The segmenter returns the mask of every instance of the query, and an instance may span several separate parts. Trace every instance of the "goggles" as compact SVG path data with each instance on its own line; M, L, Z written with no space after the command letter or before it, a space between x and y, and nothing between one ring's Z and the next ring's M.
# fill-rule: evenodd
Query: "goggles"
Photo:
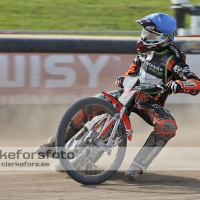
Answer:
M151 30L151 31L148 30L143 28L141 34L141 40L142 40L146 43L159 43L164 41L165 39L163 38L164 34L162 33L155 32Z

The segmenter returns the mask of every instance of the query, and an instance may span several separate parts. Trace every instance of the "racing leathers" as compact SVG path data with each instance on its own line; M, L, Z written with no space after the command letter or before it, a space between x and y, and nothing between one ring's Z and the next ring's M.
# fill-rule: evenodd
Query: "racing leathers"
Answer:
M135 158L129 170L134 170L143 171L141 170L146 169L149 165L162 149L171 138L174 137L177 129L177 126L174 118L173 118L168 110L164 108L165 101L168 95L172 93L188 93L192 95L198 94L200 89L200 80L194 73L190 72L189 66L185 63L186 57L174 46L172 46L160 52L151 51L153 52L142 53L138 54L126 73L120 77L124 77L130 75L140 76L144 78L151 79L161 79L163 83L167 85L168 89L158 97L156 90L154 94L150 94L153 98L153 99L146 95L141 95L141 97L136 99L136 103L133 112L137 113L141 117L149 124L153 126L154 128L153 132L150 135L144 145ZM122 79L117 78L117 82L121 87Z

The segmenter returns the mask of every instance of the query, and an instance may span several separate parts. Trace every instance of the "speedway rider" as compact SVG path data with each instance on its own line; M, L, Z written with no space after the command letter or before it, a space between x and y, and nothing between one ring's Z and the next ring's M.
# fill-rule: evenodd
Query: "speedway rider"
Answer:
M167 84L168 89L160 96L158 100L154 100L147 95L143 95L139 98L135 100L137 101L133 110L137 114L149 124L154 127L154 129L139 152L134 159L130 167L125 174L126 177L135 181L147 168L153 160L172 137L174 137L177 129L176 121L167 109L163 108L168 95L172 93L187 93L193 95L198 95L200 88L200 80L194 73L190 72L189 66L186 63L186 56L178 49L173 45L174 37L176 34L176 20L168 14L160 13L153 13L142 18L136 21L142 26L141 36L137 44L137 51L138 53L132 64L124 75L117 77L115 84L120 88L124 86L122 84L125 76L131 75L151 79L161 79L164 84ZM56 133L49 139L48 143L41 144L37 149L37 152L45 152L50 148L55 147L55 139ZM121 89L119 89L108 93L117 98L121 95ZM95 96L108 100L103 94L98 94ZM160 90L152 96L157 96Z

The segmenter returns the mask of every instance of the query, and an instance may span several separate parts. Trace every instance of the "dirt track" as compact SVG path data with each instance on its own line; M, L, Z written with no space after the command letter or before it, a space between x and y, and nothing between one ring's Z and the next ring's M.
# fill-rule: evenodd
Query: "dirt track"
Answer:
M175 171L170 171L151 173L147 173L140 178L137 183L131 183L125 179L122 173L118 173L110 180L100 185L89 186L81 185L75 182L66 175L54 172L41 172L33 172L11 173L7 172L1 173L1 180L0 184L1 192L0 200L39 200L37 199L49 200L82 199L147 199L151 200L170 199L200 199L200 173L197 171Z
M160 199L200 199L200 171L153 171L149 170L136 183L132 183L126 180L122 172L117 173L112 179L100 185L88 186L81 185L75 182L65 174L57 173L53 171L0 171L0 200L32 200L41 199L45 200L84 199ZM36 146L40 143L45 141L56 128L60 118L66 107L65 105L59 105L55 106L2 106L0 116L1 137L0 146ZM197 104L189 107L185 106L186 110L181 106L168 106L176 119L179 126L176 137L168 143L168 146L187 147L199 147L200 135L198 130L199 122L198 112L200 114L200 108ZM143 144L152 129L151 127L143 123L141 119L133 117L134 130L134 140L128 145L139 147ZM162 152L156 162L162 158ZM163 162L170 162L170 160L163 160ZM134 158L131 154L130 161ZM189 157L186 161L190 162ZM138 123L134 123L135 119Z

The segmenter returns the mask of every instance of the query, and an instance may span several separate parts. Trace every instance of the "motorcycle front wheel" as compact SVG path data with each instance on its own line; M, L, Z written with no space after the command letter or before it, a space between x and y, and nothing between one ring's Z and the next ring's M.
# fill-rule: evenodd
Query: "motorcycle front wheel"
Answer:
M94 97L88 97L80 100L74 103L64 114L61 120L57 131L56 146L57 153L63 156L59 156L59 160L62 166L65 171L71 178L80 183L88 185L95 184L99 184L104 182L111 178L117 171L121 165L125 155L127 143L126 137L124 137L126 130L122 120L119 125L112 145L115 146L110 152L106 152L101 148L91 141L93 141L98 137L100 132L114 115L117 111L115 107L110 103L106 102L105 100ZM101 141L105 146L112 131L113 127L103 136ZM120 144L116 142L120 140Z

